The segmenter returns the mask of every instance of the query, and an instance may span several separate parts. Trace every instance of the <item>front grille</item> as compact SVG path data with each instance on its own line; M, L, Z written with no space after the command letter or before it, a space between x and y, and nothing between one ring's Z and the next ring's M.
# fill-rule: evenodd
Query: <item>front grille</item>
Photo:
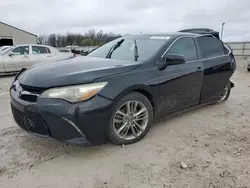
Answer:
M32 102L37 102L37 100L38 96L34 95L28 95L24 94L20 96L20 100L21 99L25 101Z
M43 88L35 87L24 85L20 83L19 82L20 86L15 86L17 85L13 86L13 90L17 92L18 92L19 98L25 101L29 102L36 103L39 95L44 91L46 90ZM21 90L18 89L22 88L21 89Z
M27 122L30 128L35 128L37 126L46 126L46 124L42 117L40 116L41 115L35 112L28 111L27 115L28 121L29 122Z
M27 127L25 125L25 117L24 112L21 111L15 107L11 104L11 108L14 119L19 126L24 129L27 130Z
M20 86L24 89L22 90L28 91L35 94L40 94L46 90L45 88L37 87L30 86L24 85L20 83Z
M49 135L49 130L45 121L41 116L40 114L35 112L29 111L27 111L27 117L26 121L27 119L26 125L29 127L30 131L38 134L45 135Z
M26 130L37 134L44 135L50 135L50 132L45 121L41 116L39 113L28 110L25 111L25 113L21 111L11 104L11 108L12 110L13 116L17 124L22 128ZM26 118L25 116L26 114Z

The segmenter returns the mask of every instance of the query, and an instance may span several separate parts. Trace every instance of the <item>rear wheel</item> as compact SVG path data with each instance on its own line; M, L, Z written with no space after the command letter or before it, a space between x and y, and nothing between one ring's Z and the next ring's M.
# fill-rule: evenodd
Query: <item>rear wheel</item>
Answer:
M250 68L248 68L247 69L250 73Z
M229 98L231 91L231 85L229 81L228 83L225 87L220 97L220 98L217 103L221 103L225 101Z
M147 134L150 128L153 117L153 111L152 106L149 100L143 95L137 92L133 92L120 99L116 104L110 121L108 133L109 140L114 144L120 145L125 144L131 144L140 140Z

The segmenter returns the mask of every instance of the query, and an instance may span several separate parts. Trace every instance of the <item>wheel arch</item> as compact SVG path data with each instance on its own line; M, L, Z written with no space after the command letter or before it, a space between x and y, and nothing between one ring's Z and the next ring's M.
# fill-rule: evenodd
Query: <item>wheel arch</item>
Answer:
M230 88L234 88L234 83L230 81L229 80L230 86Z
M157 93L156 93L149 88L148 86L142 85L135 85L137 86L132 86L128 88L127 88L119 93L115 98L114 101L118 101L119 99L132 92L137 92L145 96L150 102L152 106L152 107L154 111L157 105L157 96L156 98Z

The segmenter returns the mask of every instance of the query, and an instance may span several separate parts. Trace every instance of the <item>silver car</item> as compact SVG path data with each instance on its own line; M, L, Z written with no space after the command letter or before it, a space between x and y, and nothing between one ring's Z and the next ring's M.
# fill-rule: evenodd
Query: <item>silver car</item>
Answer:
M0 49L0 51L6 50L8 48L12 46L1 46Z
M23 68L27 68L35 64L42 62L47 62L60 60L70 58L74 56L72 53L63 53L59 52L56 48L49 46L33 44L29 44L27 45L19 45L10 47L1 51L0 52L0 73L4 73L17 72L21 70Z

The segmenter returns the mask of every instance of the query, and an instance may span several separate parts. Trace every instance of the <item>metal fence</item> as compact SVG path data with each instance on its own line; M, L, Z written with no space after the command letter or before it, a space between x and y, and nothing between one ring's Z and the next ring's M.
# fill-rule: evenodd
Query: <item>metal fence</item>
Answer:
M225 44L228 44L231 48L232 49L235 56L238 57L245 58L250 56L250 42L228 42Z
M243 58L250 57L250 42L226 42L226 44L228 44L230 46L233 51L234 55L238 58ZM85 51L89 51L98 47L99 46L87 46L81 47L77 46L71 47L72 46L68 46L66 47L62 47L57 49L72 49L74 48L79 49Z

